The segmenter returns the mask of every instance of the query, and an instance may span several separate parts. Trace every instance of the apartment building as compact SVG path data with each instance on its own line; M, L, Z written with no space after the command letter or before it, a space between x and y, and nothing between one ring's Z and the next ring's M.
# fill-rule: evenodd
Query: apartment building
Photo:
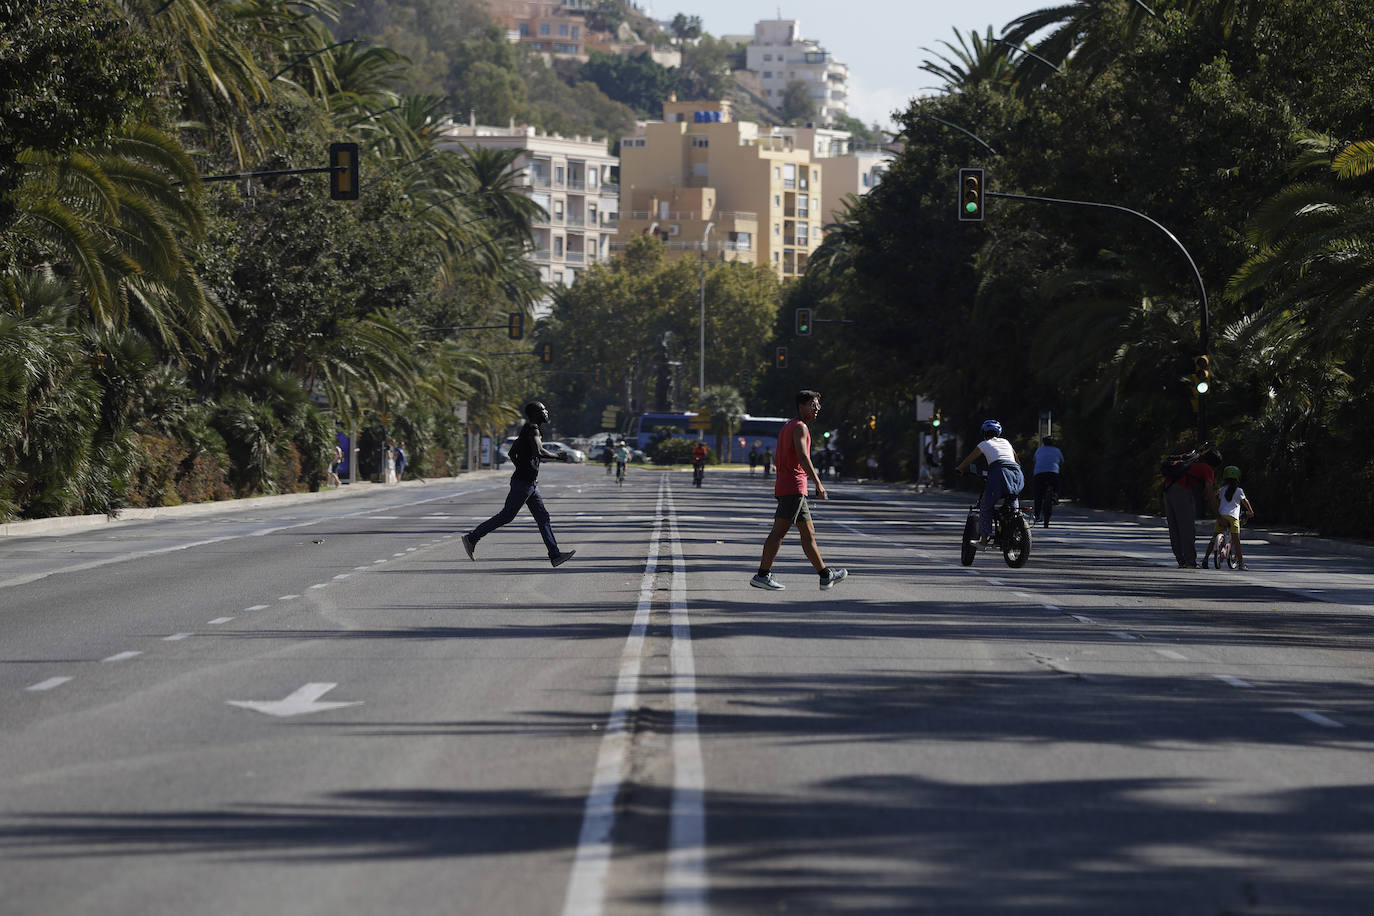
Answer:
M789 19L759 20L755 25L753 40L746 45L746 68L759 74L759 84L766 102L776 108L781 107L788 84L799 80L807 85L816 110L815 124L832 125L838 115L848 115L848 87L849 71L847 65L837 61L817 42L801 38L799 21Z
M587 60L585 43L589 36L586 24L585 12L588 8L588 0L485 0L488 10L493 19L502 25L511 41L529 45L548 59L558 57Z
M613 251L638 236L652 234L667 242L670 252L768 265L783 279L801 275L819 242L823 223L821 170L813 161L811 135L799 136L796 129L775 129L733 120L729 101L670 101L665 103L663 120L643 124L634 135L621 138L620 171L623 208Z
M450 126L444 133L441 148L456 149L461 146L521 150L514 166L519 170L523 190L548 214L534 222L535 249L530 256L546 283L571 285L586 266L609 258L620 210L617 159L609 153L607 142L587 137L566 137L543 134L528 126L493 127L471 124Z

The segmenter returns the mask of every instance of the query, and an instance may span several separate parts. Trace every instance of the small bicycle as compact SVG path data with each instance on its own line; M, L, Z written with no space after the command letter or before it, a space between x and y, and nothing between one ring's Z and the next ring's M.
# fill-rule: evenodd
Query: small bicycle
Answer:
M693 485L698 488L702 487L704 478L705 464L704 462L694 462L693 467Z
M615 476L618 486L623 486L626 474L626 464L623 462L616 462Z
M1237 569L1238 561L1229 532L1223 531L1213 535L1212 542L1208 552L1212 555L1214 569L1220 569L1223 562L1231 569ZM1238 523L1242 526L1249 516L1242 514Z
M993 514L993 533L989 543L994 544L1000 549L1008 566L1012 568L1022 568L1028 561L1031 550L1031 527L1026 515L1027 509L1017 506L1019 495L1010 495L1000 500ZM980 535L979 528L980 498L970 506L961 544L961 565L968 566L972 565L977 552Z

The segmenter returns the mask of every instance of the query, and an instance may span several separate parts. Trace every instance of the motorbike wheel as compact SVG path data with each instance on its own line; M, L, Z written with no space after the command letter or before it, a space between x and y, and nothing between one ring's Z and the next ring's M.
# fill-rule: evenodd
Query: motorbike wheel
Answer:
M979 535L977 519L971 516L967 519L963 534L963 538L961 546L961 565L969 567L973 563L976 553Z
M1007 565L1012 568L1022 568L1028 561L1031 550L1031 528L1025 517L1018 512L1015 517L1008 524L1004 533L1002 551Z

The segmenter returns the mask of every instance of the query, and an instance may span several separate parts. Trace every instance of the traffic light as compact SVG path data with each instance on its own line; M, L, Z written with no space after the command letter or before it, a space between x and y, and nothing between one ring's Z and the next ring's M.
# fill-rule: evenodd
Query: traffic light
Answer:
M822 439L828 442L832 436L832 430L827 430L822 433Z
M357 200L359 196L359 168L358 143L331 143L329 150L329 176L330 196L332 200Z
M521 340L523 336L523 313L516 312L512 312L508 314L508 335L510 340Z
M1209 356L1201 355L1195 358L1194 386L1197 394L1204 395L1208 393L1211 385L1210 363Z
M876 429L877 422L876 417L877 416L871 415L867 418L867 425L868 429L872 430Z
M781 369L786 369L788 366L788 348L785 346L778 346L776 349L776 354L775 367Z
M542 343L537 350L541 364L550 364L553 360L553 345L550 343Z
M938 429L942 423L940 412L937 408L933 413L932 418L930 422L933 429Z
M795 331L797 336L808 336L811 334L812 322L812 309L808 308L797 308L795 311Z
M985 170L981 168L961 168L958 175L959 201L958 221L983 221L984 209Z

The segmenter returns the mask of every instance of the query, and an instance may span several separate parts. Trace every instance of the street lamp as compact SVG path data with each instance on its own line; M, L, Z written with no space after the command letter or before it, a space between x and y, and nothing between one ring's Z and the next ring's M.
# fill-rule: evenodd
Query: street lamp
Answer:
M699 399L704 399L705 383L705 264L707 245L707 239L714 226L714 221L708 221L704 230L701 244L700 261L699 316Z

